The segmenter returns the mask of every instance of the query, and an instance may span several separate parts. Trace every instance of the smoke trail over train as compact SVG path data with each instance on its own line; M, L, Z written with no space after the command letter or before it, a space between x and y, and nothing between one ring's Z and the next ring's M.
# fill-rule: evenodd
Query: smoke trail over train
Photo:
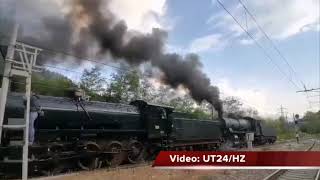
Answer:
M64 1L64 5L70 10L61 18L43 17L42 22L46 30L46 36L30 37L23 37L27 41L35 42L33 44L45 44L45 46L57 47L67 51L71 51L79 56L87 56L93 46L98 49L96 55L97 57L110 56L116 61L124 61L131 65L139 65L145 63L149 63L154 67L159 69L162 73L161 79L163 83L174 88L182 86L188 90L193 99L199 102L205 100L213 105L221 116L222 110L222 106L219 97L219 88L210 84L210 79L201 71L202 65L197 54L188 54L184 56L174 53L166 53L164 49L167 36L167 32L158 28L154 28L151 33L142 33L135 31L129 30L125 21L121 20L108 9L111 0L73 0L71 1ZM71 38L77 33L77 40L75 41Z

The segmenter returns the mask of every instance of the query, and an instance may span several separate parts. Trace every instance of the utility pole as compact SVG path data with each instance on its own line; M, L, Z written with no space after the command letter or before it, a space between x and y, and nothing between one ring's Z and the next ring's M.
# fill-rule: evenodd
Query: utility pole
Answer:
M298 93L302 93L300 92L304 93L313 92L318 93L319 92L318 98L319 96L319 101L315 101L311 102L309 100L310 106L311 107L313 106L310 104L314 103L319 104L319 112L320 110L320 88L314 88L308 89L305 87L304 86L304 90L296 91ZM313 97L318 97L316 96L310 96Z
M285 113L286 108L284 108L281 104L280 108L280 112L281 116L280 114L281 118L285 118L288 117L287 116L286 114L286 117L285 116L284 114L286 113L287 115L286 111Z
M280 118L279 119L281 127L284 129L286 128L287 116L285 114L288 112L285 112L286 108L284 108L281 104L280 109Z
M9 86L10 81L9 79L12 63L13 62L9 60L11 60L14 58L14 54L15 48L14 46L16 43L18 31L18 24L15 24L11 35L10 41L7 52L5 61L5 65L4 70L1 90L0 98L2 103L0 103L0 125L2 125L3 124L5 108ZM2 128L0 128L0 141L1 143L2 129Z

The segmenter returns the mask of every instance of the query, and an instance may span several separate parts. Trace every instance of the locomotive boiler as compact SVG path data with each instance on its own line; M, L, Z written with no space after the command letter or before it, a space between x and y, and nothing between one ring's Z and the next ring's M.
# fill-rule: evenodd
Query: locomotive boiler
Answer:
M274 143L276 140L276 133L275 129L269 127L262 121L260 121L250 117L245 117L237 119L231 118L222 118L224 119L226 135L226 139L227 139L229 144L230 142L232 146L245 146L246 142L246 133L254 133L254 139L253 143L256 144Z

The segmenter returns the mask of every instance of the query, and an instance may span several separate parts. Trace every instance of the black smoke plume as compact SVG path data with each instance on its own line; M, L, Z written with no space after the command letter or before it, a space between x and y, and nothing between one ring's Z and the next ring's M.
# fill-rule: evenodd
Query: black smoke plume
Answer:
M137 34L129 31L124 21L116 21L115 16L110 12L106 12L102 13L99 8L101 7L101 0L74 0L73 5L74 9L79 9L78 12L73 11L73 16L80 17L85 17L89 19L87 30L99 44L101 54L107 52L117 59L123 59L130 64L140 64L146 62L151 62L152 65L160 69L163 73L162 81L174 88L176 88L180 85L182 85L189 90L191 96L198 102L205 100L212 104L219 113L220 116L222 112L218 88L210 85L210 79L200 70L201 65L199 58L196 54L190 54L183 57L177 54L164 53L164 43L167 33L160 29L153 29L152 33L148 34ZM131 39L126 41L126 37ZM108 14L107 18L104 14Z
M71 7L71 11L61 20L46 18L42 19L47 31L47 37L38 40L47 46L52 46L72 51L79 56L86 56L88 51L94 43L98 46L98 56L109 54L116 60L121 60L132 65L139 65L147 62L160 69L163 74L161 78L162 82L174 88L182 86L188 90L193 99L199 102L205 100L213 105L221 118L222 114L222 106L219 97L219 91L217 87L210 84L210 80L201 70L202 65L197 54L191 54L183 56L173 53L164 53L164 46L167 36L167 32L161 29L155 29L150 33L146 34L130 31L124 21L118 19L110 10L100 8L108 6L110 0L71 0L67 5ZM71 41L72 34L76 29L79 34L78 41L74 42Z

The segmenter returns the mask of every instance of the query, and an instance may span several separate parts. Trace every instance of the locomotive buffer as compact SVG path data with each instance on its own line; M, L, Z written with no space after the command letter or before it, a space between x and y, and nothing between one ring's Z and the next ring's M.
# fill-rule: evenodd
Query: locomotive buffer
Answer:
M22 179L28 179L28 159L29 125L30 104L31 88L31 76L33 71L39 72L42 68L36 65L37 56L41 51L41 49L22 43L16 42L18 29L18 25L15 23L13 33L11 37L10 42L5 60L5 66L0 97L1 101L0 102L0 146L1 144L3 130L24 131L22 159ZM26 104L23 124L4 124L4 115L7 97L9 88L10 80L9 79L14 76L22 77L26 79L25 90ZM8 121L10 118L8 116Z

